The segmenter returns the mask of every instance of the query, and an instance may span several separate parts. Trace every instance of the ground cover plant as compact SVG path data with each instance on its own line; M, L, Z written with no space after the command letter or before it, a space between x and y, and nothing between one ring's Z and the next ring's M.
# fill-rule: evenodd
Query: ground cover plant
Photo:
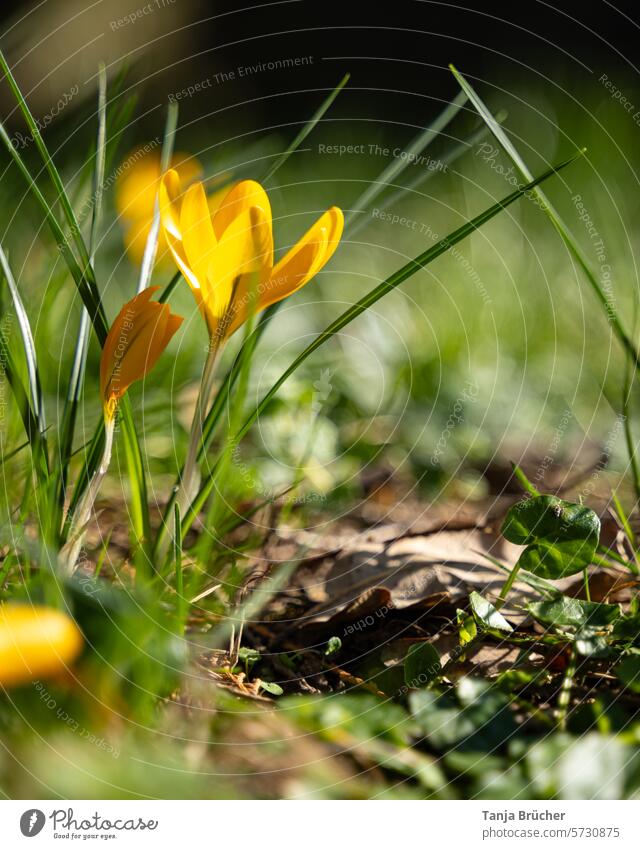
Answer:
M295 156L349 86L348 76L328 91L288 145L234 164L205 162L182 148L179 108L168 104L160 142L127 150L133 103L125 78L98 71L89 155L70 165L49 148L3 55L0 64L32 144L23 152L0 124L9 180L20 198L0 244L3 492L0 575L0 775L6 795L83 797L632 798L639 791L640 601L636 505L640 492L634 433L633 381L639 358L630 295L614 298L564 207L568 176L589 157L581 145L563 144L563 155L533 170L501 112L491 112L474 86L452 66L458 95L347 203L333 183L300 193L298 214L281 214L283 186L296 181ZM528 239L555 239L541 266L570 256L589 310L599 310L620 368L604 388L589 374L591 389L572 406L578 412L603 394L615 423L609 445L581 445L575 461L559 462L557 446L537 456L529 425L514 424L514 435L530 434L509 468L492 461L493 411L480 415L480 369L465 370L457 320L443 331L441 361L453 374L444 390L428 341L434 310L448 311L430 276L441 261L484 303L490 298L466 251L512 225L516 209L530 225ZM434 230L425 226L425 183L465 181L455 168L471 158L498 188L470 179L469 208L442 216ZM348 260L377 225L400 233L363 286L363 252ZM407 369L392 312L412 311L413 368ZM314 291L301 331L291 317L296 296ZM442 168L411 171L433 143ZM394 377L378 399L371 390L377 367ZM523 310L535 313L540 292L522 292ZM575 416L569 411L556 427L558 444ZM413 283L417 307L403 305L400 294ZM573 191L570 208L584 221L586 209ZM458 142L444 132L456 121L463 124ZM487 351L480 337L475 355L480 364ZM512 356L520 343L504 331ZM547 343L542 326L532 348Z

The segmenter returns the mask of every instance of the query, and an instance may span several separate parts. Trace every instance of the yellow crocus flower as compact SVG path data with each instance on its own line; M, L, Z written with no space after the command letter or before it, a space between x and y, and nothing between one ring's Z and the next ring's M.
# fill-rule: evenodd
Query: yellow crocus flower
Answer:
M161 178L161 159L159 151L153 149L140 157L139 151L131 152L120 167L121 173L116 184L115 199L116 209L125 229L124 236L125 248L130 259L135 265L139 265L143 257L148 235L152 224L156 198ZM196 158L186 153L176 153L172 158L172 167L178 175L182 191L202 173L202 166ZM164 236L160 232L158 244L157 262L161 262L163 258L170 261Z
M83 644L82 636L75 622L65 613L48 607L11 603L0 605L0 685L7 687L24 684L63 673L80 652Z
M61 570L69 574L75 570L84 535L98 491L110 464L115 428L115 417L119 401L132 383L143 378L154 366L183 320L181 316L171 313L169 305L150 300L158 286L145 289L125 304L111 326L103 347L100 365L100 390L105 422L105 437L102 458L74 512L67 541L59 553L58 560Z
M106 419L110 421L114 417L118 402L132 383L144 377L154 366L183 320L181 316L172 313L168 305L151 300L151 296L159 287L155 286L146 289L125 304L114 321L104 344L100 366L100 392Z
M166 240L177 265L189 284L206 321L211 337L223 338L232 334L246 319L251 311L259 312L297 291L322 269L334 253L342 234L344 222L342 211L335 206L326 211L287 254L274 266L271 206L264 188L251 179L238 182L225 196L212 214L202 182L195 182L182 194L179 172L170 169L163 177L160 188L161 221Z

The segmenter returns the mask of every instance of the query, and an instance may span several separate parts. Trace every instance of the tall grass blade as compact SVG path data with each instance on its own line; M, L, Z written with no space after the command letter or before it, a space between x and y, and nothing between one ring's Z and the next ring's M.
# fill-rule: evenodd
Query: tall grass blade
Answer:
M101 345L106 338L107 332L106 322L96 287L90 282L81 269L69 242L60 225L53 211L32 177L28 168L15 148L3 124L0 123L0 139L24 178L32 195L44 213L46 221L53 235L59 250L73 278L83 302L89 313Z
M46 426L41 386L34 340L29 320L7 257L0 244L0 267L7 283L18 323L27 369L28 384L33 413L38 423L38 428L43 440Z
M148 234L143 257L137 291L139 293L148 287L156 258L160 225L160 212L158 196L156 194L152 224ZM178 118L178 102L171 102L168 106L161 156L160 172L161 176L169 169L173 153L174 140Z
M466 93L462 92L425 128L418 133L404 151L407 156L394 158L375 181L371 182L367 188L355 202L353 208L345 217L345 225L349 225L358 214L364 211L372 201L392 183L393 183L412 161L424 151L453 119L464 105L467 99Z
M434 178L441 171L434 169L432 170L420 170L416 176L404 185L400 186L396 191L381 201L377 209L382 213L403 199L406 195L423 187L425 183ZM479 142L488 136L490 131L483 123L479 128L458 143L439 158L444 170L452 165L473 148ZM351 240L365 227L370 223L370 219L363 215L352 223L348 231L348 235ZM505 120L507 113L503 110L496 115L496 119L500 124Z
M347 73L302 128L285 151L281 153L268 170L261 181L266 183L287 160L292 153L298 148L319 122L331 106L338 95L345 86L350 78L350 74Z
M49 472L47 458L44 451L38 419L31 405L30 398L22 383L17 366L14 359L4 327L0 324L0 374L3 373L11 389L22 420L24 429L30 445L35 469L39 480L46 481Z
M78 407L83 387L89 339L90 320L87 310L83 306L75 346L74 355L62 421L55 497L54 502L59 514L64 504L69 464L72 451ZM101 64L99 68L98 81L98 124L92 188L92 214L89 239L89 257L92 268L95 261L96 246L101 218L106 154L106 122L107 78L105 66Z
M640 366L640 353L635 345L622 326L615 307L603 289L584 252L565 223L549 201L541 189L535 189L535 194L542 203L544 209L572 255L581 268L607 315L609 321L622 345L636 366ZM459 84L483 119L498 142L504 149L523 178L529 182L532 178L531 173L516 149L502 128L467 80L454 66L449 66Z
M45 145L37 124L1 50L0 51L0 65L19 106L57 194L57 198L61 206L75 244L79 254L84 271L91 283L95 284L95 280L87 249L76 217L58 171Z

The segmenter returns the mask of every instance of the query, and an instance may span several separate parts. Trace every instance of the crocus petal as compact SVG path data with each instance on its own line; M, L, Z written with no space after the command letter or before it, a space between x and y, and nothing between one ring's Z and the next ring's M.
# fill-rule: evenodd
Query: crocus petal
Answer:
M64 613L51 608L14 604L1 604L0 609L0 686L14 686L63 673L80 652L83 642L82 635L73 620Z
M153 214L155 195L160 174L160 156L151 154L144 157L126 170L117 182L115 194L115 205L119 216L128 220L151 218Z
M180 182L178 173L172 168L163 175L159 192L159 197L161 220L162 225L166 231L176 239L181 240L182 236L180 228Z
M202 183L195 183L188 189L183 198L180 214L180 228L182 236L182 244L188 264L197 279L201 282L206 279L207 272L216 243L216 239L211 221L211 217L206 195Z
M270 268L270 259L272 252L271 222L266 217L262 209L255 207L244 211L227 227L219 241L209 266L207 291L203 294L213 319L219 319L225 314L240 280L247 275L266 276L266 269Z
M162 352L180 325L182 318L172 314L168 305L149 300L158 287L145 290L126 304L119 313L110 330L105 343L101 359L100 380L102 400L108 418L113 415L118 401L134 381L141 379L153 368Z
M119 362L118 367L111 379L112 394L121 397L129 386L134 382L142 378L155 364L161 352L161 346L164 340L167 321L167 305L163 305L154 310L149 304L146 309L140 311L130 331L130 335L120 337L126 339L126 349Z
M179 185L176 173L169 170L163 177L159 193L160 205L161 223L168 246L179 269L195 293L201 289L201 282L189 265L182 241L182 234L180 222L180 202L176 193L179 192ZM196 301L200 304L203 298L196 293Z
M272 219L271 205L265 190L260 184L252 180L244 180L237 183L222 199L213 218L213 226L217 239L221 238L225 231L238 216L252 208L256 207L262 210L265 219L271 223Z
M276 264L260 298L258 309L262 310L292 294L306 284L329 260L335 251L340 240L344 225L344 215L338 207L331 207L314 224L292 249Z
M230 336L252 313L256 313L261 309L260 304L261 298L273 270L269 261L273 253L273 241L271 223L264 219L261 210L255 209L254 214L254 237L255 265L250 273L240 275L237 281L229 313L226 317L225 336Z
M124 161L122 173L117 182L115 196L116 209L121 217L138 224L143 220L150 220L153 216L156 195L161 174L161 157L159 152L155 151L150 152L140 158L140 150L132 152ZM202 167L196 158L186 153L177 152L172 157L171 168L176 173L179 184L183 187L187 186L197 178L202 171Z
M116 353L125 324L129 323L138 312L143 309L154 293L159 287L155 286L145 289L124 305L114 320L104 343L101 357L100 370L100 389L102 398L106 398L108 385L116 357Z

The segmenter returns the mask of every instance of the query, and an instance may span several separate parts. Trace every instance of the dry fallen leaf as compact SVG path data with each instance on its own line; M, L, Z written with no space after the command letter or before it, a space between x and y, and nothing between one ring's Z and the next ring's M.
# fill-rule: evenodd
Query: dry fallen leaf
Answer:
M378 529L377 537L371 540L371 535L355 535L348 540L341 540L341 549L333 555L315 562L313 568L300 570L296 582L316 604L304 618L304 624L327 622L345 613L363 615L364 611L371 612L371 606L388 606L400 610L416 606L430 606L439 599L455 602L465 599L473 589L491 599L496 597L505 579L505 573L482 556L485 552L511 568L522 550L489 532L478 529L439 532L427 535L385 540L384 529ZM524 583L516 582L509 598L509 612L514 613L528 600L534 597L533 591Z

